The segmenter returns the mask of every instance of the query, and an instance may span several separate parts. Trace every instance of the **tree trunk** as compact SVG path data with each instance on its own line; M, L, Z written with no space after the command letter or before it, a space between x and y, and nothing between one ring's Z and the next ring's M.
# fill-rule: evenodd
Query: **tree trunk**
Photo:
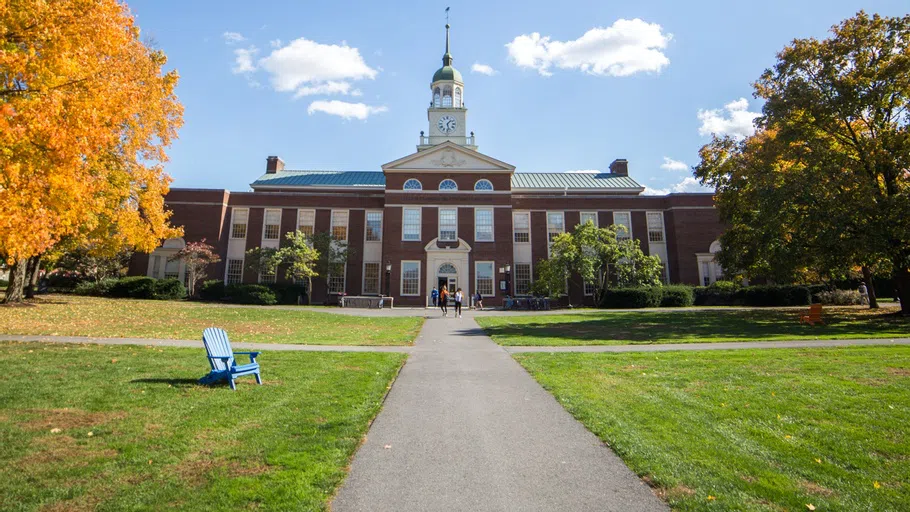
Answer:
M879 307L878 302L877 304L876 294L873 282L873 277L871 271L867 266L863 266L862 271L866 286L869 298L869 309L878 309Z
M897 288L901 306L901 311L904 316L910 316L910 269L900 266L896 264L893 276Z
M41 262L42 257L40 255L31 257L29 260L28 268L26 277L27 281L25 285L25 298L34 298L37 290L38 278L39 278Z
M10 277L8 286L3 303L20 303L23 299L23 290L26 278L26 272L27 260L20 260L13 264L10 270Z

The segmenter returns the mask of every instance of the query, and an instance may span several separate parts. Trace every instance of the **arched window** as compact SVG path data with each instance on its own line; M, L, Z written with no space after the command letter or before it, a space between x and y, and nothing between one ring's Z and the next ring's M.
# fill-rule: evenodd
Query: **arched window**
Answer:
M455 266L451 263L443 263L439 268L437 274L457 274L457 270Z
M442 105L443 108L452 108L452 91L450 87L446 86L443 90Z
M721 251L721 246L720 242L716 240L716 241L712 242L712 243L709 248L709 252L712 254L715 254Z
M434 90L433 101L434 107L440 107L441 105L441 99L440 90L438 87Z
M421 182L416 179L411 178L406 181L403 186L403 190L422 190L422 186Z
M485 179L481 179L476 182L474 188L475 191L493 191L494 189L492 184L489 180Z
M458 190L456 182L450 179L444 179L439 185L439 191L449 191Z
M462 106L462 92L460 87L456 87L455 89L454 100L454 107L459 108Z

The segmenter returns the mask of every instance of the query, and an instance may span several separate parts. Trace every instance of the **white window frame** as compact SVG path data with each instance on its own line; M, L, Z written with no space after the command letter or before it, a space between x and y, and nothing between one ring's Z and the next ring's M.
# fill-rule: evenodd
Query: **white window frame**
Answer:
M270 240L280 240L281 224L281 219L282 209L270 209L264 209L263 216L262 239L263 241ZM277 224L268 224L269 212L277 212ZM277 226L275 237L267 236L268 226Z
M330 232L334 240L347 242L349 238L350 220L350 211L345 209L333 209L330 213ZM344 215L344 219L345 237L342 239L335 239L336 213ZM336 227L341 227L339 223Z
M590 283L586 281L583 281L583 295L586 296L593 296L594 294L595 287L595 283ZM589 288L590 286L590 290L589 292Z
M495 242L495 229L494 208L474 208L474 242ZM490 220L490 238L487 240L481 240L478 235L478 212L489 212Z
M402 186L403 191L404 190L423 190L422 183L421 181L415 178L410 178L406 180ZM408 183L415 183L419 186L416 188L408 188Z
M407 297L420 296L420 286L421 266L422 262L419 260L402 260L400 264L400 296ZM404 293L405 264L410 264L413 263L417 265L417 279L416 277L417 288L416 293Z
M439 207L438 210L438 232L437 234L439 241L450 242L454 242L458 241L458 207ZM446 238L443 238L442 234L443 230L443 225L442 221L443 217L443 211L454 211L454 238L450 239Z
M512 292L516 295L529 295L533 281L533 264L529 262L517 262L513 265L512 282L511 284L513 289ZM518 277L517 269L519 265L527 265L528 269L528 287L527 291L523 293L519 293L517 289Z
M307 236L312 236L315 232L316 209L298 209L297 212L296 231L302 231ZM311 216L312 223L308 224L304 224L302 221L305 214L310 214ZM310 228L308 232L301 230L301 227L306 227Z
M249 208L239 208L241 209L233 208L232 211L231 226L230 239L245 239L248 231L249 215ZM236 222L236 218L239 212L244 212L245 218L243 224L243 236L235 236L235 226L240 224Z
M649 243L666 243L666 235L664 221L664 216L662 211L646 211L646 222L648 233L648 239ZM652 240L652 233L657 233L657 230L652 228L651 219L652 216L659 216L660 220L659 231L660 240Z
M365 261L363 264L362 281L362 285L361 290L363 295L380 295L381 290L382 272L382 266L381 262ZM376 279L376 292L368 292L366 289L366 279L367 275L366 271L367 265L376 265L377 270Z
M384 216L382 210L366 210L364 218L364 241L367 243L381 243L382 241ZM370 240L369 235L370 231L369 226L369 214L379 214L379 223L378 238Z
M627 216L628 220L627 232L622 233L617 232L617 240L631 239L633 235L632 230L632 216L630 211L613 211L613 221L614 225L624 225L618 221L618 217L623 215Z
M443 179L439 184L438 189L439 191L448 192L457 191L459 190L457 182L453 179L447 178L448 179ZM454 186L454 188L447 188L443 189L442 187L444 183L452 183Z
M475 261L474 272L474 288L476 292L481 293L482 297L496 297L497 278L495 261ZM479 285L479 275L478 266L483 265L489 264L491 268L491 286L492 294L483 294Z
M551 234L555 234L557 235L566 232L565 219L565 211L547 211L546 215L547 229L547 238L548 246L552 244L552 239ZM562 216L561 230L557 233L551 230L550 216L557 214Z
M528 210L524 212L513 212L513 230L512 240L514 244L522 244L522 245L531 243L531 214ZM515 235L518 233L524 233L524 231L517 231L515 219L518 215L527 217L527 236L528 240L520 242L515 240Z
M599 227L599 219L598 212L594 211L583 211L578 215L580 215L579 220L579 224L582 225L585 223L584 216L593 216L593 223L595 227Z
M491 192L495 190L495 188L490 180L483 178L485 179L480 179L475 182L474 187L474 191L479 192ZM478 186L482 183L489 184L489 189L479 189Z
M260 271L258 278L258 284L273 284L277 282L277 272L270 274L265 274Z
M347 288L346 284L347 272L347 263L342 266L343 271L342 284L342 290L339 292L332 292L331 282L334 276L331 274L328 275L326 281L326 291L328 295L334 294L339 295L346 292Z
M401 237L402 241L418 242L422 241L422 207L402 207L402 232ZM407 231L406 214L409 211L417 211L417 239L412 239L406 238Z
M235 284L235 283L230 281L230 277L231 261L240 261L240 270L239 277L236 283L237 284L242 284L243 280L244 266L245 262L245 258L230 258L226 260L225 267L225 271L224 282L227 286L227 284Z

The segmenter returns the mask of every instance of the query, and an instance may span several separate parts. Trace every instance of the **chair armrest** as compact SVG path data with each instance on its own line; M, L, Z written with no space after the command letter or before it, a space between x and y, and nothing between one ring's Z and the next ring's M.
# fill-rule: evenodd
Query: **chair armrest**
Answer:
M234 352L234 355L243 354L249 355L251 362L255 362L255 358L262 352L252 351L250 352Z

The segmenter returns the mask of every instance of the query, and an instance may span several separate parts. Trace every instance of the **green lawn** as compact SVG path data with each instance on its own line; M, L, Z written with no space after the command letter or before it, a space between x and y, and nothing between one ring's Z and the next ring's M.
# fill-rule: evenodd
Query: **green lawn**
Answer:
M677 510L798 511L814 506L815 510L906 511L910 493L910 347L877 347L871 348L758 350L611 354L521 354L514 357L579 420L603 440Z
M116 299L56 295L36 300L33 307L0 307L0 334L27 334L178 339L200 339L203 329L212 326L224 328L233 341L326 345L410 345L423 324L423 317L361 317L303 310L293 310L268 307L232 307L189 302Z
M611 311L583 314L482 317L475 319L496 342L502 345L522 346L609 345L647 343L681 343L771 340L877 338L910 337L910 319L895 315L893 309L875 311L851 308L826 308L824 314L826 325L809 326L798 322L799 310L754 309L750 310L646 311L623 312Z
M317 353L267 352L259 356L264 384L257 387L252 377L240 378L236 393L225 386L201 387L194 382L209 369L202 349L161 349L138 346L59 345L32 343L0 343L0 509L7 511L142 510L322 510L344 478L348 464L406 356L396 353Z

